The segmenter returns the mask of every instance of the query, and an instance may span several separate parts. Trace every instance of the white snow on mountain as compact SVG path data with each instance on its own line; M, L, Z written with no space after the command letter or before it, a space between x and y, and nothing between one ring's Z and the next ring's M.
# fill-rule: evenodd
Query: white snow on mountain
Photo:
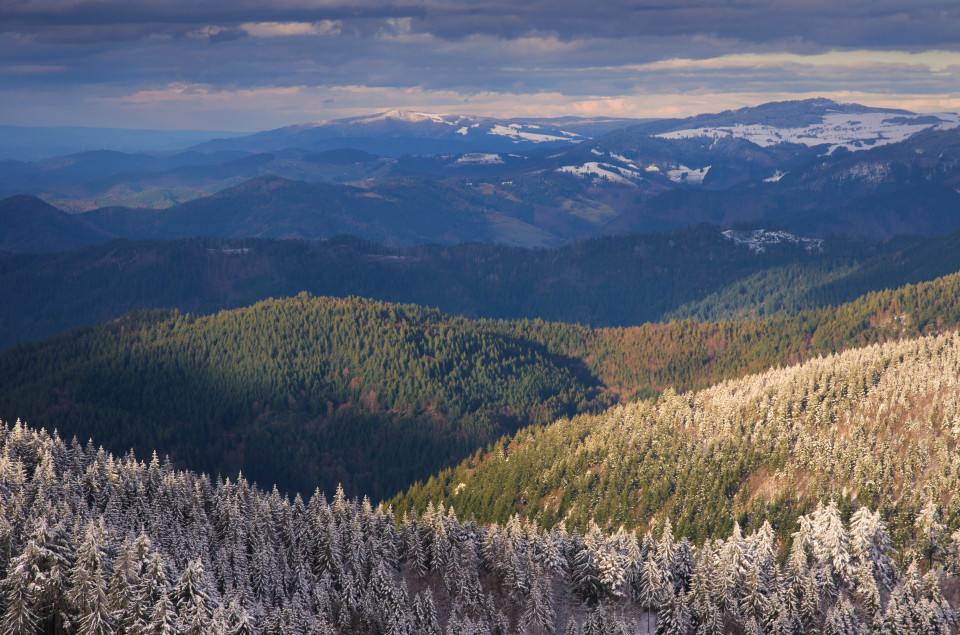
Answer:
M498 154L482 153L467 153L458 158L454 163L462 165L493 164L502 164L503 160Z
M777 182L786 174L778 170L771 176L763 179L763 181L769 183Z
M611 152L608 152L611 158L621 162L629 165L635 168L637 167L631 163L630 159L622 155Z
M707 166L697 169L689 168L683 165L679 165L674 169L667 170L667 175L670 180L677 183L696 184L698 185L702 183L711 166Z
M566 136L559 136L542 133L535 133L524 130L522 124L513 123L507 125L497 124L492 127L488 133L508 137L517 140L524 140L536 142L562 141L573 142L577 139Z
M378 121L389 120L417 123L431 122L449 125L456 125L455 122L446 120L450 117L459 121L462 117L430 113L414 112L394 109L382 113L354 119L350 123L362 124L371 123Z
M655 136L666 139L686 139L700 137L711 137L718 139L725 137L742 138L763 147L786 142L814 146L828 144L828 154L841 147L854 151L902 141L916 133L929 128L952 129L960 126L960 115L953 113L940 113L933 115L940 123L931 122L928 115L918 116L879 112L875 113L827 113L820 123L803 127L783 128L759 124L693 128L663 133Z
M822 252L823 240L803 237L783 231L774 231L760 229L749 231L728 230L721 232L725 237L740 245L745 245L757 253L763 253L767 247L783 243L790 243L802 246L809 252Z
M634 181L642 180L642 176L638 172L611 164L598 162L588 162L580 166L563 166L555 170L558 172L572 174L582 178L586 178L592 175L595 179L606 180L611 182L630 183Z

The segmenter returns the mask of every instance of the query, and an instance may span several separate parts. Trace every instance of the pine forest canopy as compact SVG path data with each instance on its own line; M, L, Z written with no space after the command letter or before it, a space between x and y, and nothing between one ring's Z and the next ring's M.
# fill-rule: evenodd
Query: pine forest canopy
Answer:
M798 317L749 322L702 323L685 321L621 329L598 329L537 321L465 320L415 306L303 295L203 317L160 312L135 314L114 322L84 328L0 354L0 416L58 430L66 437L95 438L112 450L169 453L180 466L196 466L212 474L235 475L240 471L259 482L306 494L318 486L329 492L339 481L351 492L385 498L470 456L528 424L547 424L559 416L601 412L609 404L655 395L669 388L679 392L852 347L954 328L960 321L960 274L927 283L876 293L837 308L803 312Z
M582 529L593 522L606 527L647 528L667 520L697 544L730 532L736 521L752 531L769 521L783 539L796 530L797 517L812 510L819 501L836 500L844 514L863 504L879 510L890 525L895 544L904 544L918 513L932 497L940 500L945 520L952 527L960 526L960 501L948 494L960 490L960 334L952 333L869 346L734 380L695 393L666 392L656 401L643 401L615 407L598 415L582 415L540 428L528 428L454 469L449 469L393 501L398 511L444 502L461 516L503 522L516 513L548 529L560 522Z
M736 524L728 536L695 546L685 537L678 539L668 521L655 533L603 532L592 521L585 531L542 530L514 515L504 525L464 522L441 504L396 522L391 509L347 498L339 487L330 501L318 491L307 500L263 493L242 479L222 481L175 470L155 458L146 464L129 452L123 459L18 424L0 424L0 628L11 635L94 633L181 633L188 635L383 633L428 635L461 632L489 635L565 633L572 635L653 633L688 635L693 632L836 633L949 633L959 625L954 591L960 583L960 532L947 536L933 498L922 508L902 549L895 550L881 515L861 506L845 520L836 504L820 505L799 519L788 545L778 542L769 523L745 535Z

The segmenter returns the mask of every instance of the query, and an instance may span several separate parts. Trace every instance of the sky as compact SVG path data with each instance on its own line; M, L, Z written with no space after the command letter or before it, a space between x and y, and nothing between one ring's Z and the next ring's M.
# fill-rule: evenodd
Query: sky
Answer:
M818 97L925 112L960 111L960 2L954 0L97 0L0 0L0 125L78 126L255 131L399 108L429 112L498 116L562 116L671 117L718 111L772 101Z

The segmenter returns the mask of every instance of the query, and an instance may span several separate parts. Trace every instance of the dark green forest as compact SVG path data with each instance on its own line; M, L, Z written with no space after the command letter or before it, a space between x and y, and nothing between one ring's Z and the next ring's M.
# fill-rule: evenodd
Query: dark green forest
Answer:
M315 298L302 294L291 299L265 301L254 306L204 317L164 312L136 313L115 321L58 335L42 344L20 345L0 356L0 412L86 440L92 436L111 449L169 453L178 464L235 476L241 468L248 478L307 493L319 486L330 491L341 481L349 491L383 496L525 425L548 422L561 415L599 409L610 402L599 394L597 381L579 360L549 352L544 345L515 336L508 327L496 329L413 305L393 305L356 299Z
M842 306L803 312L795 317L757 321L702 323L689 320L627 328L599 329L540 321L467 320L413 305L397 305L357 299L314 298L306 294L206 316L150 311L55 336L42 343L19 345L0 355L0 416L59 430L64 437L96 438L110 450L169 453L176 463L226 475L242 471L249 478L301 493L342 483L349 491L384 497L474 454L526 425L547 423L558 417L599 411L611 403L708 386L720 381L854 347L955 328L960 321L960 274L930 282L872 294Z

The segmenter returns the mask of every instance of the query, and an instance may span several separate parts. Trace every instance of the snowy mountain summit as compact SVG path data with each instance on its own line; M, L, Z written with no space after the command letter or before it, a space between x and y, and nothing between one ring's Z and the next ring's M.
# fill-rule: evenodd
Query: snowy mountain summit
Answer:
M659 138L677 140L704 137L719 139L727 137L744 139L764 148L783 143L797 144L809 147L825 145L827 155L838 148L855 151L902 141L918 132L932 128L947 129L960 127L960 115L953 113L919 114L903 110L874 108L853 104L841 104L825 98L790 102L777 102L710 115L702 115L684 120L672 129L655 135Z
M299 124L236 138L211 141L193 148L202 151L220 151L273 152L289 148L316 150L354 148L385 156L455 154L470 152L508 152L533 148L543 145L570 146L617 128L632 124L635 120L570 118L550 119L528 119L484 117L393 109L361 116Z

